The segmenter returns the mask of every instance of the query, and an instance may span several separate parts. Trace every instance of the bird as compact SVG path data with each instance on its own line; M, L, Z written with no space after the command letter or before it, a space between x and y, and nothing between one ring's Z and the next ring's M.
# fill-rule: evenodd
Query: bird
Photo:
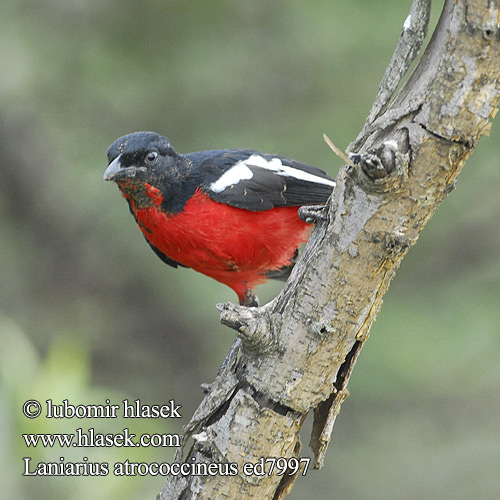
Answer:
M263 154L257 151L244 149L219 149L181 154L176 152L167 138L154 132L134 132L118 138L107 151L108 163L103 178L116 183L148 244L163 262L174 267L187 267L204 274L228 286L236 292L240 305L253 307L259 304L253 288L269 279L286 280L297 259L299 246L309 238L312 224L298 216L299 207L326 204L336 182L321 169L278 155Z

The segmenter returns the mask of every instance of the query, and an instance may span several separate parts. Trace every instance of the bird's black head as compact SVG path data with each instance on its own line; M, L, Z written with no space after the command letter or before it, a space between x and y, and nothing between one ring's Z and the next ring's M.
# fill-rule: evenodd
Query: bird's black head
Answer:
M108 166L104 174L104 181L115 181L122 192L130 203L133 201L135 207L141 207L150 206L152 202L150 197L147 193L148 185L160 190L163 200L161 204L162 210L169 213L176 213L182 210L187 201L197 189L197 181L195 176L190 175L193 165L185 156L177 154L170 144L167 138L153 132L136 132L117 139L108 150Z
M179 157L170 144L167 138L153 132L135 132L119 138L108 148L108 166L104 174L104 180L118 182L125 181L154 183L154 180L162 177L177 166Z

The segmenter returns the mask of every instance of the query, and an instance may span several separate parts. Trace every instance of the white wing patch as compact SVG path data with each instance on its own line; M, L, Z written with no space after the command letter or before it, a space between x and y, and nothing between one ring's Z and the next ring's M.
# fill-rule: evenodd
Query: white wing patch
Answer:
M250 157L237 163L223 174L219 179L210 185L210 189L214 192L219 193L231 186L236 184L242 180L247 180L253 178L253 173L249 167L250 166L258 167L275 172L279 175L286 177L293 177L303 181L322 184L334 187L335 182L295 168L283 164L279 158L273 158L268 160L259 155L251 155Z
M253 155L244 161L248 165L258 166L265 169L277 172L278 175L291 177L308 182L318 183L334 187L335 183L334 181L320 177L302 170L289 166L283 164L279 158L273 158L269 160L257 155Z
M247 166L244 161L240 161L232 167L223 174L218 180L214 182L210 185L210 189L214 192L219 193L223 191L227 188L231 186L236 184L242 180L247 180L253 178L253 173Z

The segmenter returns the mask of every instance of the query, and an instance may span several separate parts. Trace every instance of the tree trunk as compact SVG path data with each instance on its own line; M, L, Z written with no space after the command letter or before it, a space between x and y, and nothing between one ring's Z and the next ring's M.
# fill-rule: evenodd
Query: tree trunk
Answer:
M309 411L315 411L311 443L316 459L313 465L321 468L335 418L347 393L346 386L358 354L381 307L382 299L401 261L445 196L453 189L457 177L480 137L489 130L500 96L500 0L447 0L431 41L415 70L394 98L395 89L421 45L427 26L430 1L415 0L403 27L401 37L363 130L350 147L350 162L339 172L336 188L325 211L313 212L317 225L301 259L279 296L265 306L252 309L230 304L221 305L221 321L237 330L239 340L235 343L215 381L184 432L184 443L193 438L186 458L179 449L176 460L208 469L196 470L185 468L188 474L168 477L159 499L281 499L304 470L298 471L301 445L298 433ZM259 463L266 465L264 476L244 468Z

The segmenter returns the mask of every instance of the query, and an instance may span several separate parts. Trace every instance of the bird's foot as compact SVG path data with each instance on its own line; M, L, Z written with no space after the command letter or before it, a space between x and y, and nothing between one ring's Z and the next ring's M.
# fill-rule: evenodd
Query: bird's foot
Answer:
M242 296L240 296L240 305L248 307L258 307L259 305L259 300L257 296L250 290L249 289L244 292Z
M312 223L316 224L323 221L327 220L326 212L327 208L327 205L315 205L311 206L303 206L299 208L298 213L299 218L307 223L311 224Z

